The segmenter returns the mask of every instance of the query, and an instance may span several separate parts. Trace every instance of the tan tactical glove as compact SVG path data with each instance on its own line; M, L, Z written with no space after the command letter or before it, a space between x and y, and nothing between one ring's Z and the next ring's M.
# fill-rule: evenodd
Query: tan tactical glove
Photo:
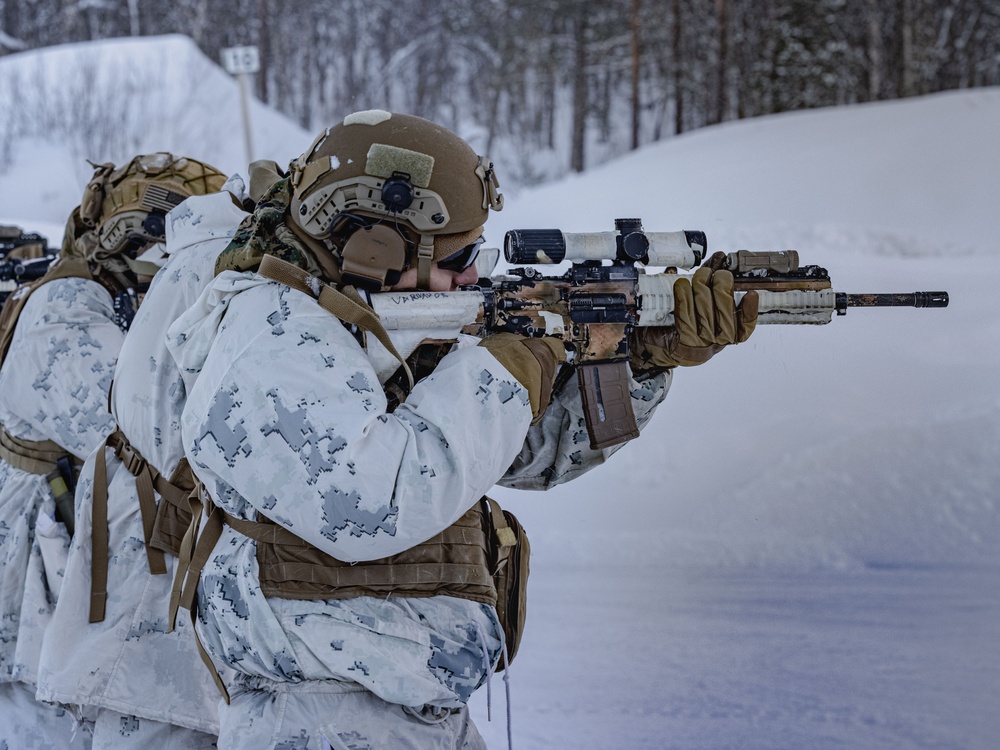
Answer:
M496 333L482 340L479 345L484 347L528 390L534 423L543 415L550 402L553 384L559 365L566 361L565 346L561 340L553 337L527 338L511 333Z
M746 341L756 327L759 299L756 291L748 291L737 306L735 302L733 276L729 270L716 270L718 252L707 264L696 271L690 282L685 278L679 278L673 286L675 301L673 326L636 328L630 336L631 364L634 372L703 364L726 346Z

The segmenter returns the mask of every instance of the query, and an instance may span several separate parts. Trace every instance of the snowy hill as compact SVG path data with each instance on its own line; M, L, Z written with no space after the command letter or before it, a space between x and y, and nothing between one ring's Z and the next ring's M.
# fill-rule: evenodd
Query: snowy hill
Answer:
M62 45L0 58L0 164L0 220L35 221L49 227L50 240L56 242L69 212L78 202L92 170L85 161L121 163L139 152L170 151L207 161L227 173L245 169L246 155L237 82L182 35ZM254 100L250 101L254 158L270 158L284 164L303 150L313 137L287 118Z

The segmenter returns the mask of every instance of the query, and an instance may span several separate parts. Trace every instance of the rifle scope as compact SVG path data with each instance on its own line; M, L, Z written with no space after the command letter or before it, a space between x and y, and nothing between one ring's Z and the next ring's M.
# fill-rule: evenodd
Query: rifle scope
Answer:
M509 264L553 264L569 261L577 262L610 260L625 263L641 262L646 265L673 267L688 269L699 266L707 250L707 238L701 231L643 232L639 219L617 219L614 232L578 233L566 233L556 229L537 230L517 229L506 232L504 245L505 257Z

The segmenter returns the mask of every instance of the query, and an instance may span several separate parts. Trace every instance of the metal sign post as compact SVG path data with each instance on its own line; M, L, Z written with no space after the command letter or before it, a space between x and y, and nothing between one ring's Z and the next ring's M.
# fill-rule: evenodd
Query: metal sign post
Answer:
M248 166L253 160L253 151L249 109L249 92L250 76L259 71L259 52L257 46L240 46L220 49L220 57L226 71L237 78L240 88L242 114Z

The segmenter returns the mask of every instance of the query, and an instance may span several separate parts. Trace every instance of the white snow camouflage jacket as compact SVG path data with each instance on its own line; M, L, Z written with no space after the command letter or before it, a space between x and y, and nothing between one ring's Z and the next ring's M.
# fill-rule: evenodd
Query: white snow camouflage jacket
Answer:
M219 506L236 517L253 520L257 511L344 562L378 559L414 546L448 527L497 482L537 490L572 478L603 461L611 453L590 450L575 379L555 400L541 423L529 429L531 413L525 389L483 347L462 346L446 356L431 376L418 383L404 404L388 415L378 373L353 335L309 296L252 273L220 273L199 299L168 331L168 345L184 375L187 399L182 418L184 443L190 463ZM254 541L227 527L200 576L198 632L215 660L238 670L237 689L266 688L269 681L340 680L358 682L386 701L412 706L457 706L465 703L499 657L500 636L494 608L453 597L324 600L312 601L265 598L260 591ZM639 425L644 425L666 393L669 375L660 375L641 384L633 382L633 401Z
M82 461L105 438L113 423L107 408L107 393L124 335L115 322L111 296L99 283L81 278L66 278L48 282L34 291L19 316L7 358L0 372L0 422L15 437L31 441L52 440ZM29 473L0 460L0 475L4 476L0 497L0 681L15 680L35 684L42 635L59 594L70 540L63 523L55 521L55 502L45 476Z
M166 554L168 575L150 576L135 480L112 451L107 449L110 563L105 621L89 624L94 453L84 466L76 496L76 528L61 599L44 640L38 683L38 698L65 704L95 706L209 733L218 733L217 705L219 694L196 650L189 618L182 613L175 632L167 633L168 603L176 559ZM119 426L143 457L168 477L183 456L179 419L185 398L184 382L164 344L165 329L197 296L213 276L215 259L244 215L226 191L190 198L168 214L166 247L171 257L155 278L133 322L114 374L112 407ZM226 187L242 196L242 181L233 177Z

